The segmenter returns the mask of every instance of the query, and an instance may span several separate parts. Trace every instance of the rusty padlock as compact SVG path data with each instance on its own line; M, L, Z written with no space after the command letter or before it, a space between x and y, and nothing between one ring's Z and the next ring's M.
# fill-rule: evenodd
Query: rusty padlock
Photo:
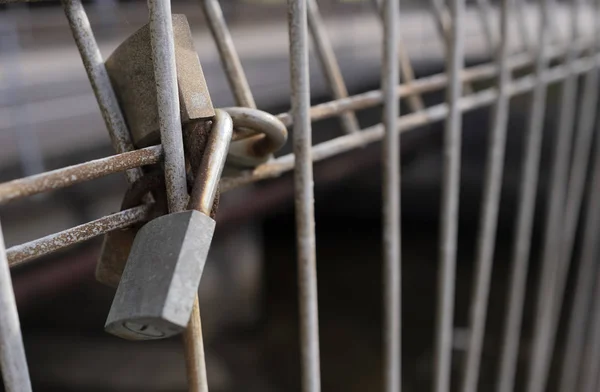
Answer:
M160 135L156 88L153 65L149 26L146 24L123 42L106 61L105 65L126 120L135 146L139 148L160 143ZM194 47L191 31L185 15L172 15L174 36L176 68L182 124L197 120L204 120L214 116L214 110L197 52Z
M202 160L202 165L196 177L189 205L190 210L161 216L151 221L142 227L136 236L108 316L105 327L106 331L123 338L133 340L161 339L182 332L187 326L214 231L215 222L209 215L211 211L233 132L232 118L225 112L217 109L214 124Z
M156 91L152 59L152 53L148 25L145 25L120 45L106 62L106 67L135 145L141 147L159 143L160 137ZM190 28L185 15L173 15L173 24L175 44L176 65L181 113L186 151L193 173L199 165L201 155L196 152L204 148L205 140L211 125L209 119L214 116L214 111L199 59L194 47ZM109 233L105 237L96 270L96 280L111 287L117 286L138 229L137 226ZM155 199L165 195L157 193ZM125 199L123 205L131 205Z

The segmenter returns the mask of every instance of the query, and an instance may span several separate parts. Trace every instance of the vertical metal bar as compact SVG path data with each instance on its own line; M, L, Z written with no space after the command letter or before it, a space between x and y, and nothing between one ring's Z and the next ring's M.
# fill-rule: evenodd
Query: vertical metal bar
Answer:
M492 58L496 57L495 49L497 46L496 41L497 43L496 35L493 30L494 26L494 22L492 12L492 8L489 0L477 0L477 9L484 36Z
M444 167L444 172L442 192L442 225L441 230L439 284L436 332L435 373L434 392L449 392L450 386L455 286L456 252L457 245L460 180L461 137L462 113L459 107L459 100L462 94L461 76L464 65L464 29L465 0L452 0L451 5L452 21L451 37L448 55L448 63L449 67L448 76L449 80L447 92L448 115L445 126Z
M582 366L586 327L591 320L589 316L593 296L595 276L600 272L597 267L598 243L597 239L600 233L600 120L597 127L595 162L587 203L583 242L578 273L575 288L575 293L571 315L569 322L565 350L562 366L559 392L569 392L577 390L577 384Z
M505 320L501 358L498 373L498 385L497 392L513 392L518 354L530 252L532 230L534 218L542 142L547 86L543 79L543 75L548 65L547 53L549 46L549 14L552 0L543 0L541 4L536 62L535 63L535 87L532 95L529 120L527 131L526 142L523 153L524 163L522 170L517 218L513 243L511 276L508 294L507 314Z
M383 4L383 34L382 89L384 97L383 120L385 134L382 142L383 194L383 208L382 212L383 228L383 251L384 259L383 264L384 290L383 294L384 304L384 328L383 332L384 374L385 392L400 392L401 388L401 269L400 238L400 163L399 134L397 130L397 121L399 113L399 105L397 91L397 86L399 82L399 59L398 52L399 30L399 0L386 0Z
M315 0L308 0L308 24L313 40L314 47L327 81L335 99L345 98L348 97L348 92L338 63L331 43L328 36L325 26L320 14L317 1ZM358 132L360 128L359 124L354 112L345 112L340 117L342 128L346 134Z
M238 105L247 107L256 108L256 104L251 92L250 87L243 69L237 52L234 45L233 40L225 22L221 7L218 0L201 0L201 4L205 13L210 29L218 49L223 66L230 85L233 91L234 97Z
M549 194L549 201L546 212L546 226L543 253L543 263L540 283L538 288L536 317L534 325L535 334L534 338L531 365L528 376L528 392L544 392L547 381L547 377L553 351L553 338L554 330L552 321L554 316L555 291L559 282L560 264L560 254L562 254L563 212L567 187L569 166L577 91L577 79L572 64L578 53L572 45L566 57L566 66L572 73L564 80L560 101L559 124L557 130L557 138L554 152ZM577 30L576 10L572 6L571 11L573 30L570 37L575 41Z
M71 29L72 34L78 48L85 68L109 134L114 150L118 153L130 151L134 149L129 132L105 67L103 59L93 33L88 17L80 0L62 0L62 4ZM142 173L141 169L131 169L125 173L131 184L141 177Z
M598 372L600 369L600 269L598 269L594 277L595 281L593 308L591 315L591 322L589 325L588 335L585 349L581 380L578 391L583 392L597 392L596 388L598 380ZM597 253L593 256L597 257Z
M177 212L186 209L188 196L187 191L182 132L180 114L174 50L174 41L170 0L148 0L150 15L150 31L157 96L161 141L164 151L164 163L165 179L169 208L169 212ZM208 392L208 387L200 318L198 297L196 294L190 323L184 334L185 356L190 391L197 392Z
M307 0L288 0L288 15L290 50L290 68L292 99L293 137L293 149L295 158L294 173L295 200L297 236L300 322L302 387L302 392L320 392L320 365L317 284L314 203L313 185L312 144L310 113L310 94L308 54Z
M0 227L0 367L5 388L7 392L28 392L32 391L29 375L25 352L21 332L19 319L11 278L1 226Z
M166 187L169 207L170 212L182 211L186 208L187 200L187 189L181 124L175 63L173 32L170 0L148 0L150 15L150 32L155 79L157 88L157 99L161 140L164 151L164 166Z
M530 35L527 27L528 25L526 19L526 0L516 0L515 8L516 12L515 13L517 25L524 51L528 51L531 50Z
M575 294L567 331L567 336L561 371L560 392L567 392L576 390L580 372L586 326L588 322L588 314L591 305L596 265L597 245L597 238L600 232L600 135L600 118L596 118L596 145L595 162L587 204L587 212L582 250L576 284ZM598 100L597 84L598 80L598 67L590 72L590 79L584 83L586 95L590 89L596 105ZM600 1L596 0L594 12L595 16L596 44L591 53L595 53L598 48L598 39L600 32ZM591 120L591 124L585 125L593 128L593 120L596 115L593 110L597 107L590 105L587 113L586 122ZM588 105L584 98L583 106ZM579 153L575 153L575 160ZM579 132L583 131L583 127Z
M399 30L398 45L398 53L400 64L400 68L403 81L410 87L415 79L415 74L409 56L402 39L401 33ZM422 97L417 93L409 95L407 99L410 109L414 112L424 110L425 106ZM381 19L385 18L382 0L374 0L374 4L377 9L378 15Z
M507 126L510 100L508 90L511 77L511 71L508 66L509 44L509 23L512 16L512 0L502 0L501 23L501 35L497 61L499 73L498 90L498 95L494 109L494 118L487 159L483 199L476 257L476 278L473 289L473 298L471 303L469 328L470 332L467 353L465 370L462 387L462 392L475 392L477 388L482 348L485 331L487 312L487 306L490 288L497 224L497 219L502 185Z

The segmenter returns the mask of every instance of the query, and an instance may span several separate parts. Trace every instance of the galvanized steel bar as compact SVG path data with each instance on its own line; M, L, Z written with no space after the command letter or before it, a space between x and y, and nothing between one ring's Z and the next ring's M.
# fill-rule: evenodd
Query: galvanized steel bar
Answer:
M550 197L546 212L546 224L544 236L543 263L540 283L538 287L536 317L534 324L535 335L527 384L529 392L544 392L553 350L553 338L554 332L553 323L555 307L556 290L559 283L560 263L560 255L562 251L562 243L564 212L563 212L566 196L572 137L572 130L574 126L574 117L577 94L577 75L573 71L563 83L560 101L559 121L555 149L553 153L549 197ZM572 64L579 54L574 48L568 51L566 59L566 66L572 71ZM577 24L576 13L573 6L571 13L573 26ZM576 38L576 32L575 27L571 33L572 39Z
M6 392L28 392L32 391L28 368L21 331L20 324L7 257L1 225L0 228L0 368L4 385Z
M399 80L399 60L398 53L399 31L399 0L385 0L383 4L383 51L381 85L384 98L383 117L383 124L385 132L382 144L382 159L383 177L382 182L383 206L382 210L383 232L383 292L384 312L383 335L383 353L384 392L401 392L401 283L400 224L400 141L397 129L397 120L399 113L399 102L396 90Z
M449 80L447 92L448 115L446 119L445 130L444 161L442 192L442 223L440 239L440 257L438 299L436 321L434 385L434 392L450 392L451 367L454 309L456 254L458 227L458 215L460 188L461 130L462 122L462 112L459 107L459 101L462 94L462 84L460 78L464 65L464 29L465 0L451 0L452 30L448 56L448 74Z
M310 114L310 96L308 50L307 0L288 0L288 15L290 51L290 70L292 97L291 110L294 124L293 131L293 149L296 159L294 167L295 206L296 212L297 250L299 293L301 361L301 387L303 392L319 392L321 388L320 369L318 307L315 230L312 155L312 142Z
M114 149L118 154L134 150L129 132L105 67L103 59L93 33L88 17L80 0L62 0L62 4L77 46L105 123ZM129 183L133 183L142 176L142 170L136 169L129 169L126 173Z
M527 129L526 143L523 152L524 161L522 169L517 217L515 227L511 260L512 264L507 306L501 352L501 358L498 373L498 383L497 392L513 392L516 373L527 278L538 181L546 100L547 84L544 80L544 74L548 65L547 53L549 41L549 12L552 0L543 0L541 4L537 55L535 69L535 80Z
M415 80L415 74L407 51L403 42L401 32L399 32L398 43L398 53L400 64L400 68L403 82L411 87ZM425 106L421 96L418 94L412 94L408 96L408 104L411 110L416 111L423 110ZM373 0L374 5L377 9L378 16L383 19L385 17L383 13L382 0Z
M256 108L256 104L251 92L250 87L233 42L229 29L228 29L218 0L200 0L210 29L219 53L225 73L231 87L237 104L241 106Z
M592 319L590 310L593 298L595 278L600 273L597 256L599 249L597 240L600 232L600 120L596 128L595 157L588 196L583 236L582 249L579 259L579 266L575 286L575 294L567 331L566 343L562 363L559 392L567 392L576 391L581 371L586 365L583 358L586 330Z
M338 99L348 97L348 92L337 60L318 7L317 0L308 0L307 6L308 18L308 25L313 39L312 42L324 73L325 78L332 92L333 98ZM357 118L353 112L345 112L340 115L342 130L346 133L351 133L358 132L360 128Z
M176 72L173 30L170 0L148 0L150 19L149 25L155 80L157 88L157 99L159 123L162 144L165 156L164 161L165 180L170 213L185 210L187 203L187 191L184 155Z
M489 139L489 145L484 184L482 208L480 217L479 230L477 242L475 280L473 287L473 297L470 307L469 330L470 331L462 387L462 392L476 392L479 378L479 371L486 324L488 300L490 288L497 226L497 221L503 176L507 126L510 100L508 91L511 73L508 67L508 60L510 20L512 16L512 0L502 0L502 6L500 27L501 31L499 50L497 58L499 71L498 86L498 95L494 109L492 132Z
M577 391L584 392L597 392L598 374L600 367L600 270L599 268L594 276L595 286L593 297L593 307L590 314L591 318L589 324L587 340L585 345L584 358L581 377ZM596 253L593 257L597 257Z
M150 205L142 205L97 219L91 222L80 225L24 244L13 246L7 250L7 254L9 265L13 267L28 261L54 252L64 248L90 239L118 229L124 228L143 221L147 219L150 209Z
M162 158L162 147L158 145L91 161L11 181L0 184L0 205L29 196L71 186L75 184L87 181L130 169L158 163Z

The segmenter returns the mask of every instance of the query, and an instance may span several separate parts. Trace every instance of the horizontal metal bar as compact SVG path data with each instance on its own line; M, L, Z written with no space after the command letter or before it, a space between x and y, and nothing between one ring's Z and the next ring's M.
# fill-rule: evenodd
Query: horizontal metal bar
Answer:
M102 177L115 173L142 166L158 163L162 158L162 147L159 145L95 160L23 178L0 184L0 205L15 200L48 191L64 188L75 184Z
M11 266L41 256L59 249L141 221L143 217L130 218L122 221L116 219L127 211L123 211L77 227L30 242L9 248L9 262ZM384 134L383 124L367 127L359 133L342 136L316 145L312 148L312 158L314 162L323 160L381 140ZM256 181L277 177L294 168L294 154L288 154L261 165L254 170L242 172L238 177L222 178L220 191L225 192ZM78 165L82 167L101 161L106 163L104 169L98 167L91 171L97 174L89 179L96 178L137 166L158 162L163 154L160 145ZM447 104L438 104L430 107L423 111L411 113L398 118L398 132L406 132L426 124L444 120L448 114ZM594 56L578 59L572 63L571 67L559 66L550 69L544 74L543 81L547 83L553 83L568 77L572 70L575 74L585 73L595 67L596 61L600 60L600 53ZM494 87L460 98L459 107L462 113L489 105L497 99L498 92ZM532 74L515 80L509 86L508 93L511 97L532 90L536 84L536 79ZM123 155L133 156L142 152L148 155L143 162L119 167L112 166L120 163ZM26 193L22 196L13 196L10 200L57 188L49 179L47 183L38 184L33 193ZM27 182L36 177L49 175L47 173L10 182ZM65 178L58 176L61 180L69 181L73 184L79 182L69 176ZM0 197L2 189L8 183L0 185ZM27 189L17 189L16 192L25 192ZM79 235L85 231L86 236ZM22 261L19 257L25 257ZM70 169L66 168L57 171Z
M350 97L331 101L316 105L311 108L311 118L313 122L335 116L344 111L365 109L383 103L383 96L381 90L373 90L363 93L354 95ZM399 84L397 92L400 99L414 94L432 92L446 87L449 79L445 73L439 73L431 76L420 78L408 84ZM474 82L496 77L498 73L497 63L493 62L464 69L461 76L462 82ZM508 67L512 71L532 65L534 58L529 54L523 53L510 57ZM548 49L548 60L556 59L565 55L566 48L556 46ZM276 116L287 126L292 124L291 116L287 113L282 113ZM582 50L590 48L590 42L578 41L573 44Z
M381 123L367 128L357 134L345 135L313 146L313 161L319 161L358 148L367 144L379 141L383 136L383 127ZM294 164L294 158L292 154L287 154L272 161L259 166L253 170L241 173L238 177L230 178L222 178L221 183L221 191L225 192L243 185L264 179L276 177L292 169ZM448 113L447 104L438 104L430 107L423 111L407 114L399 118L398 127L398 132L405 132L421 126L445 119ZM490 88L461 98L459 105L460 111L465 112L489 105L494 102L498 94L496 88ZM536 83L536 79L532 74L524 77L515 79L509 86L508 92L509 96L519 95L533 89ZM544 83L553 83L564 79L571 74L571 69L565 66L558 66L548 70L544 75L543 79ZM575 74L579 74L587 72L595 66L596 59L600 59L600 54L590 58L583 58L574 62L572 69Z
M158 163L162 158L162 146L153 146L147 148L108 157L0 184L0 205L15 200L36 194L66 187L82 182L133 168ZM374 90L362 94L313 106L311 110L311 119L315 121L335 116L345 110L368 108L382 103L382 95L381 90ZM426 92L442 88L447 84L447 78L445 74L437 74L432 76L416 80L410 88L406 85L398 85L399 98L409 95L415 91ZM496 67L493 63L465 69L463 73L463 81L474 81L496 76ZM574 64L574 68L577 73L584 73L593 68L594 59L600 59L599 54L594 57L579 58ZM543 78L548 82L559 81L568 75L563 65L549 69ZM511 64L513 69L528 65L531 57L527 55L519 55L514 57ZM408 122L400 122L408 124L428 112L434 112L438 109L434 106L429 108L424 112L417 112L403 116ZM521 84L529 86L520 91L524 92L530 90L534 84L531 75L516 80L512 84L517 86ZM283 113L276 116L288 126L292 123L291 118L288 113ZM223 180L227 181L246 183L248 174L244 173L239 178ZM428 122L417 122L413 127L420 126ZM560 52L554 52L550 57L560 56ZM256 169L261 172L263 165ZM267 167L276 163L266 163ZM486 104L492 103L486 100Z
M82 242L118 229L124 228L143 221L147 218L150 211L150 205L143 205L105 216L99 219L53 234L46 236L36 240L12 247L7 250L7 255L10 267L16 266L33 259L59 250L66 247Z

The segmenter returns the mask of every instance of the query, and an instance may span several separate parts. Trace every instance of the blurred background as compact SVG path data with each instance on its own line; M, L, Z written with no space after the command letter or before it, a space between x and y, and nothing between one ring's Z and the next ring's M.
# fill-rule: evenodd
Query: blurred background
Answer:
M299 353L292 178L290 174L223 195L217 221L217 231L201 283L200 296L211 391L299 391ZM94 272L101 242L99 238L11 270L34 389L38 391L185 391L186 385L181 339L151 342L126 342L105 333L103 327L115 291L96 282ZM323 391L372 391L381 389L381 195L380 144L372 145L315 164L316 220ZM2 182L113 154L105 127L60 4L54 1L0 5L0 178ZM404 392L429 390L432 381L441 171L442 124L436 123L402 134L403 375ZM221 4L259 108L277 114L289 109L289 75L286 3L280 0L222 0ZM122 173L0 207L6 246L18 244L118 211L127 184ZM513 224L521 164L523 135L528 113L529 93L511 100L506 163L487 330L482 365L481 389L494 384L505 305ZM456 303L455 371L460 371L471 286L490 109L480 109L464 115L459 242ZM373 3L367 0L319 0L319 5L351 95L380 87L381 28ZM401 35L418 78L444 71L444 49L427 2L402 0ZM125 38L147 22L146 2L135 0L83 1L105 59ZM213 102L218 108L235 104L198 1L173 0L173 12L187 14ZM533 294L538 274L537 256L559 87L550 87L529 289ZM472 65L492 59L473 9L469 9L467 21L467 64ZM311 60L312 104L332 99L315 56ZM315 144L342 135L337 118L313 123ZM534 295L527 296L522 363L526 362ZM380 122L380 107L357 112L362 127ZM558 38L569 28L566 13L560 7L554 20ZM536 31L536 6L526 6L530 35ZM444 90L423 96L428 105L444 102ZM473 84L476 89L488 87L494 80ZM292 151L290 143L280 154ZM411 111L403 102L401 112Z

